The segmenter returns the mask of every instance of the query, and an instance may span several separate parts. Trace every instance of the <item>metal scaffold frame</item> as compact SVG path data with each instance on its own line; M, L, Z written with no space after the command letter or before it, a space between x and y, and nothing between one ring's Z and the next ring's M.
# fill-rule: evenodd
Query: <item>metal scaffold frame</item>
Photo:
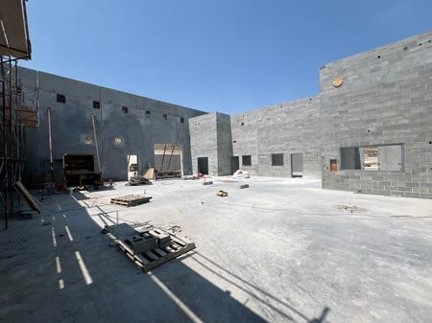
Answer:
M17 64L17 60L9 57L0 56L0 84L0 103L1 107L0 114L0 202L0 212L4 221L2 229L8 229L8 220L12 212L13 206L13 187L14 183L20 180L23 171L24 163L24 125L20 118L20 111L24 110L22 88L18 79Z
M13 202L14 186L16 182L20 180L23 172L24 162L24 128L29 111L24 105L24 93L18 77L18 69L17 64L20 59L31 59L31 47L28 30L27 16L25 0L5 0L0 3L0 231L9 227L9 218L13 211Z

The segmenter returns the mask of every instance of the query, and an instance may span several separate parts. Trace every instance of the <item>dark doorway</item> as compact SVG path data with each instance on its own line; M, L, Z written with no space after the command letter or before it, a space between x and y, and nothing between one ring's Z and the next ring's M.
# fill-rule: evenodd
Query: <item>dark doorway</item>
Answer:
M233 156L231 159L231 174L234 174L238 169L239 171L240 165L239 160L239 156Z
M294 177L303 177L303 154L301 153L294 153L292 154L291 155L291 176Z
M208 157L199 157L198 160L198 173L199 173L203 174L208 175Z

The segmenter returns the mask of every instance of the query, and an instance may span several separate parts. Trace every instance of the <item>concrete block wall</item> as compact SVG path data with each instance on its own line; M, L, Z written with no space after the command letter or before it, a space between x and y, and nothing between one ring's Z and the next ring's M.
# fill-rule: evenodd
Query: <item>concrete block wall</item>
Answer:
M190 120L190 130L192 153L192 168L194 174L198 172L198 157L208 157L208 167L209 175L216 176L231 175L231 162L232 152L230 116L225 114L216 112L197 117Z
M291 177L291 153L303 153L303 177L310 178L321 178L320 159L319 114L319 98L313 97L296 101L280 104L233 116L231 120L233 147L233 156L240 156L240 168L246 170L255 175ZM284 166L272 166L271 154L283 154ZM242 166L242 155L252 155L252 166Z
M210 113L190 119L189 127L191 142L192 170L194 175L198 173L198 157L208 157L208 167L209 175L218 176L218 158L217 135L217 113Z
M189 129L189 119L206 113L205 112L138 96L90 84L24 68L19 69L27 106L35 106L38 97L39 105L38 116L39 124L37 129L26 129L27 153L26 174L29 180L35 182L44 180L44 164L49 158L47 108L52 107L53 158L60 160L65 153L84 154L96 154L91 114L95 116L99 148L101 158L103 177L122 180L127 179L127 154L137 154L140 170L149 164L154 165L154 144L175 144L180 146L182 151L182 166L184 174L192 174ZM57 94L63 94L66 98L66 103L56 102ZM93 109L93 101L100 101L100 109ZM127 107L127 113L123 112L123 107Z
M321 100L320 117L320 130L321 136L323 188L356 191L375 194L411 197L432 198L432 33L424 34L326 65L320 72ZM379 145L385 144L403 144L403 171L380 171L340 170L332 173L329 168L330 159L337 159L340 168L340 147ZM342 87L334 88L331 81L336 77L341 77L344 81Z
M218 174L219 176L232 174L232 166L231 162L232 154L232 147L231 124L230 116L222 113L216 113L217 129L217 140L218 162Z

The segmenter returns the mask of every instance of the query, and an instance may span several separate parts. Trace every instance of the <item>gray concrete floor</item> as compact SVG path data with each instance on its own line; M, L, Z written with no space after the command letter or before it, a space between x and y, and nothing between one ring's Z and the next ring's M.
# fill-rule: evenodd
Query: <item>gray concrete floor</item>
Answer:
M116 182L113 190L53 195L43 200L45 213L30 220L12 220L10 230L0 233L0 322L264 322L430 322L432 315L432 200L426 200L366 195L320 189L320 182L305 179L255 178L236 180L231 177L212 178L214 185L203 186L201 180L190 181L176 180L159 181L150 186L132 187ZM181 226L179 233L196 241L197 250L159 267L148 274L143 273L121 253L111 246L108 237L99 233L105 224L114 224L118 221L133 225L149 224L166 227ZM109 204L110 197L145 192L154 198L149 204L128 208ZM227 190L228 198L215 196L219 189ZM251 188L240 190L237 186L248 182Z

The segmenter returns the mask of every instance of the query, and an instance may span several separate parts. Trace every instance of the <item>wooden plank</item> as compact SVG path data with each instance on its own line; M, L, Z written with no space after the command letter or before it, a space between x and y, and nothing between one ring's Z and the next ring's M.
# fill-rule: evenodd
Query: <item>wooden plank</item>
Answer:
M174 253L170 254L155 261L147 265L142 267L143 272L147 272L156 267L163 264L164 263L176 258L185 253L196 248L196 246L194 243L190 243L190 244L181 249Z
M151 262L142 256L140 255L135 255L136 258L140 260L138 261L141 261L143 265L146 265L150 263Z
M155 248L154 250L159 254L162 256L162 257L167 255L167 253L159 248Z
M151 251L145 251L144 253L150 258L154 260L158 260L162 257L160 257L155 254L150 250Z
M119 247L127 257L136 263L145 273L161 265L182 255L191 250L195 249L196 247L195 243L191 242L187 242L161 229L155 229L148 231L153 235L168 235L172 240L172 244L164 248L157 248L147 251L146 251L141 254L135 255L131 247L123 241L119 240L115 240L117 241Z
M36 202L33 197L28 191L23 184L19 181L18 181L14 183L14 188L18 191L16 192L20 193L23 197L34 210L38 211L38 213L41 213L41 210L39 206Z

